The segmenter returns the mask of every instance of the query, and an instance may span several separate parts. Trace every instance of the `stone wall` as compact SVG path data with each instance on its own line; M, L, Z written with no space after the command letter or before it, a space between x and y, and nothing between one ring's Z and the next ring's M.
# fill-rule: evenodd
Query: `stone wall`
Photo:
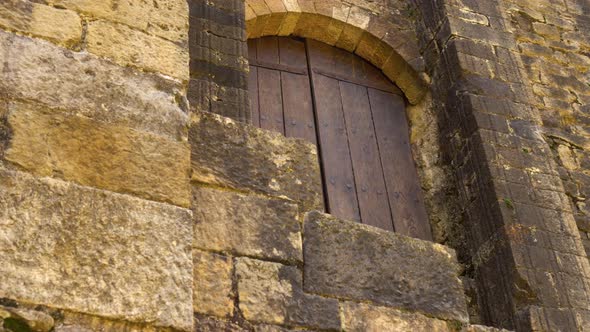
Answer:
M551 148L558 164L559 175L563 182L579 229L583 232L583 240L588 252L590 248L590 210L585 201L590 193L590 161L588 153L590 146L590 127L588 106L590 93L590 42L587 36L590 31L590 6L585 1L540 1L532 3L525 1L507 1L504 9L509 19L509 29L514 30L519 46L518 52L523 60L519 63L526 75L526 79L530 83L534 97L532 101L540 111L544 136Z
M0 254L3 258L0 270L0 297L7 306L35 304L66 312L78 312L106 319L186 331L193 329L192 292L192 240L190 174L190 152L187 129L189 122L186 88L189 79L188 6L185 0L125 1L48 0L44 1L9 0L0 2L0 118ZM18 324L31 313L15 313L15 309L3 309L4 328L15 329ZM34 330L47 330L33 325Z
M67 331L397 331L401 330L492 331L474 322L524 331L582 331L590 325L590 263L583 247L590 244L586 199L589 181L587 107L588 91L588 5L581 0L438 0L434 1L192 0L119 1L65 0L10 0L0 3L0 255L0 330ZM414 148L437 241L457 250L336 219L313 210L323 210L317 152L311 145L248 126L246 38L290 34L319 40L354 52L382 69L407 95ZM467 309L465 289L471 300Z
M433 97L437 106L446 163L452 166L460 193L462 212L465 218L471 260L468 268L476 280L482 317L486 323L524 331L581 330L588 326L588 262L575 221L572 208L550 145L546 139L547 127L542 119L550 114L539 105L534 81L529 79L524 50L531 47L522 42L523 29L514 27L513 13L520 12L523 16L534 15L532 2L523 2L520 10L506 1L415 1L424 20L419 25L428 73L433 81Z

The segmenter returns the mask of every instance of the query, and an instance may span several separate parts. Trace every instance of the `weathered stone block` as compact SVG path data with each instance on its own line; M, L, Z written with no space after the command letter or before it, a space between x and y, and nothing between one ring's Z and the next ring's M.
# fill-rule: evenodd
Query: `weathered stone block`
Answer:
M182 47L170 41L157 37L132 29L125 25L100 20L88 23L87 42L87 48L89 52L111 59L116 63L123 66L132 66L151 71L168 75L183 81L188 81L189 77L189 55L188 48Z
M294 262L300 262L302 258L301 231L297 205L283 199L267 198L260 196L240 194L216 189L193 186L194 235L194 246L201 249L230 252L242 255Z
M233 266L231 257L193 250L193 308L195 312L223 317L232 315L234 307L231 295L232 291L232 280Z
M386 307L375 306L367 304L348 302L343 302L341 305L341 315L343 319L343 329L346 331L371 332L421 331L438 332L451 332L456 331L446 321L428 317L419 313L413 313Z
M255 128L211 113L199 112L192 115L189 137L192 153L193 180L200 182L247 190L274 196L287 197L299 203L302 212L317 209L323 209L321 180L317 150L315 146L302 140L288 139L279 134Z
M347 299L367 300L408 310L416 310L435 317L466 322L468 318L462 285L458 277L460 270L453 250L440 245L399 235L369 226L337 219L331 216L317 212L310 212L306 217L304 229L304 256L305 290L313 293L329 295Z
M115 22L122 23L158 36L177 42L186 43L188 32L188 2L185 0L162 0L152 1L132 0L122 1L106 0L102 1L90 0L48 0L48 2L54 5L74 10L91 17L104 19Z
M137 322L152 322L157 326L169 326L188 331L192 328L192 272L190 211L180 208L80 186L48 178L38 179L24 173L0 170L0 256L4 258L0 268L0 296L24 302L41 304L100 316Z
M8 29L35 36L47 39L65 46L72 46L80 41L82 36L82 23L80 18L75 12L68 10L60 9L26 0L5 0L0 3L0 28Z
M274 199L251 195L247 195L203 187L193 186L194 236L194 246L198 248L222 252L230 252L242 255L294 262L301 262L302 256L301 231L297 205L282 199Z
M152 134L139 132L123 127L106 124L83 117L38 105L19 103L11 103L9 107L8 122L12 130L12 137L9 148L4 155L6 159L40 176L54 176L86 185L122 193L129 193L150 199L168 202L188 208L190 202L189 174L190 158L188 143L169 140Z
M18 36L0 31L0 61L4 68L0 75L0 89L6 97L18 99L31 99L51 106L75 110L81 115L105 122L118 124L179 140L186 139L186 130L187 116L184 112L186 105L183 88L180 84L153 74L146 74L127 68L123 68L85 53L72 52L43 41Z
M301 272L295 267L245 258L240 258L237 262L236 271L238 279L238 294L240 301L240 308L246 319L250 321L273 324L288 324L321 329L340 329L340 321L337 300L303 293L301 286L302 280Z

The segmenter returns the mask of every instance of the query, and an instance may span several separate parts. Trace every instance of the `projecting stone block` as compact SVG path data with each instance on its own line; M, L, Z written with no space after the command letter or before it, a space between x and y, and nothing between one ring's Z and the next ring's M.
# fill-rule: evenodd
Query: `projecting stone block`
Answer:
M72 52L43 41L13 35L0 30L0 61L4 69L0 73L0 89L6 97L18 99L31 99L51 106L75 110L81 115L105 122L118 124L179 140L186 137L186 124L188 118L183 109L186 105L182 85L153 74L145 74L129 68L123 68L85 53Z
M72 46L80 41L82 36L82 22L79 16L75 12L68 10L60 9L26 0L3 0L0 4L0 28L4 28L47 39L66 46Z
M194 270L193 279L193 307L195 312L222 317L227 316L231 316L233 312L233 300L231 296L232 290L232 278L233 266L231 257L224 256L197 250L193 250L193 255Z
M155 72L165 74L183 81L188 81L189 77L189 57L188 48L182 47L170 41L141 32L130 28L126 25L100 20L88 23L87 42L87 47L88 51L97 55L108 58L120 65L126 66L129 65Z
M190 211L176 207L80 186L48 178L37 179L27 174L1 169L0 174L0 265L0 298L8 298L27 303L35 303L100 316L137 322L149 322L157 326L168 326L187 331L192 328L192 272Z
M375 306L367 304L348 302L341 303L341 315L343 319L343 328L345 331L358 332L383 332L406 331L452 332L457 330L449 325L446 321L428 317L419 313L414 313L386 307Z
M340 329L340 321L338 303L335 299L330 299L304 293L301 287L302 279L301 272L295 267L245 258L240 258L237 262L236 271L238 278L238 294L240 301L240 308L245 318L250 321L271 324L287 324L322 329Z
M8 123L11 129L12 137L9 147L5 154L6 159L40 176L54 176L86 185L123 193L129 193L145 198L172 203L179 206L188 207L190 203L189 173L190 163L190 151L187 143L174 141L151 134L135 131L125 127L110 125L72 114L38 105L19 103L11 103L9 107Z
M230 252L242 255L294 262L301 262L302 256L301 231L297 205L282 199L275 199L252 195L247 195L210 188L193 186L194 235L194 247L221 252Z
M407 310L416 310L438 318L458 320L464 322L469 321L462 286L458 276L460 269L453 250L440 245L399 235L369 226L341 220L318 212L311 212L306 217L304 229L304 270L305 290L313 293L324 294L346 299L366 300Z
M317 150L315 146L300 140L286 138L276 133L259 129L211 113L199 112L193 114L189 133L192 155L193 180L200 182L247 190L274 196L288 197L298 203L302 211L323 210L321 180Z

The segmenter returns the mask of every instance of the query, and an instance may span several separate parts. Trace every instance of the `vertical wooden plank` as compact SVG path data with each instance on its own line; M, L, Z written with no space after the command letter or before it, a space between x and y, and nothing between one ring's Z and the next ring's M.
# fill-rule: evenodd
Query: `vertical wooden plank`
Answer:
M279 45L277 37L264 37L257 40L257 61L264 62L274 64L279 64Z
M281 37L283 38L279 38L279 53L280 63L287 66L299 69L306 70L307 68L307 59L305 47L305 42L291 38Z
M251 114L251 124L257 127L260 127L259 98L258 85L258 68L254 66L250 66L249 79L249 91Z
M316 137L315 122L309 77L305 75L294 74L286 72L281 72L281 78L283 97L283 101L285 124L285 133L287 137L294 137L304 139L312 143L316 144Z
M362 223L393 231L393 225L386 187L373 122L367 88L352 83L340 82L340 87L343 107L347 130L352 162L357 186L357 191Z
M285 134L284 125L283 106L281 86L281 75L279 71L259 67L258 70L259 107L260 113L260 127L266 129Z
M338 81L321 75L312 75L315 97L318 128L323 166L326 192L328 206L326 208L329 213L341 218L360 222L360 216L355 182L342 107L341 96Z
M409 130L405 110L405 104L402 97L374 89L369 89L369 93L374 122L382 160L388 192L389 199L392 209L394 223L396 232L409 236L426 240L432 240L432 235L427 213L425 209L421 187L418 178L409 140Z
M257 58L257 39L249 39L247 43L248 45L248 58L250 61L255 63Z

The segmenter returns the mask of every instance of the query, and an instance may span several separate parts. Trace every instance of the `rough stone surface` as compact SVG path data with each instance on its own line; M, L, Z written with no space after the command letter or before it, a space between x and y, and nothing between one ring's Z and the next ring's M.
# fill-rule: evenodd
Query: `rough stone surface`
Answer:
M301 272L297 268L274 263L255 260L247 258L240 258L237 262L236 271L238 279L238 294L240 301L240 308L245 318L249 321L280 325L285 324L324 329L340 329L340 324L337 300L329 299L303 293L301 286L302 280Z
M126 25L100 20L89 23L87 35L87 48L89 52L108 58L120 65L138 67L150 71L161 73L187 82L189 78L189 56L188 49L180 46L170 41L149 35L142 32L131 29Z
M87 16L95 18L102 18L110 21L122 23L160 37L162 37L176 42L185 43L188 38L188 5L186 0L159 0L153 1L131 0L126 1L108 0L101 1L89 0L46 0L51 4L77 11Z
M233 266L231 257L205 252L197 250L193 250L193 307L194 311L199 313L223 317L232 315L234 307L232 293L232 286Z
M9 328L10 325L20 326L24 325L34 332L48 332L52 330L55 323L53 318L48 314L38 311L18 308L6 307L0 306L0 328Z
M300 140L286 138L278 134L245 125L211 113L199 112L192 115L189 136L192 152L193 180L201 182L258 192L274 196L284 196L296 201L300 205L301 211L309 211L317 209L323 209L321 179L317 151L313 145Z
M249 328L243 327L239 324L228 320L224 320L206 316L197 315L195 318L195 325L194 332L249 332L252 330Z
M452 319L464 322L469 320L462 286L458 277L460 270L453 250L437 244L402 236L357 223L339 220L331 216L317 212L307 213L304 229L304 270L305 290L316 294L327 294L341 298L367 300L408 310L417 310L432 316L447 319Z
M418 313L411 313L392 308L375 306L367 304L363 304L348 302L343 302L341 305L341 316L343 319L343 329L347 331L364 332L386 332L409 331L449 332L455 331L446 321L428 317Z
M137 322L151 322L157 326L170 326L183 330L192 329L192 271L190 211L179 208L70 184L47 178L37 179L23 173L0 170L0 256L4 258L0 268L0 296L29 303L35 303L107 317Z
M190 154L188 144L174 141L151 134L135 131L124 127L109 125L83 117L38 105L19 103L11 103L9 107L8 122L13 132L10 146L5 155L6 159L40 176L54 176L86 185L123 193L129 193L150 199L168 202L187 208L190 203L189 182Z
M216 251L230 252L241 255L294 262L299 262L302 258L301 230L297 205L285 200L252 195L247 195L205 187L193 186L193 209L195 223L194 228L194 246L198 248Z
M27 0L5 0L0 3L0 28L18 31L18 32L40 37L65 46L71 46L80 42L82 35L82 22L79 16L74 12L69 10L59 9Z
M182 86L176 83L153 74L144 74L128 68L122 68L88 54L68 51L46 42L13 35L0 31L0 61L3 65L3 69L0 73L0 96L13 98L34 100L51 106L75 110L82 115L105 122L114 123L180 140L186 138L186 124L188 118L184 112L186 103Z

